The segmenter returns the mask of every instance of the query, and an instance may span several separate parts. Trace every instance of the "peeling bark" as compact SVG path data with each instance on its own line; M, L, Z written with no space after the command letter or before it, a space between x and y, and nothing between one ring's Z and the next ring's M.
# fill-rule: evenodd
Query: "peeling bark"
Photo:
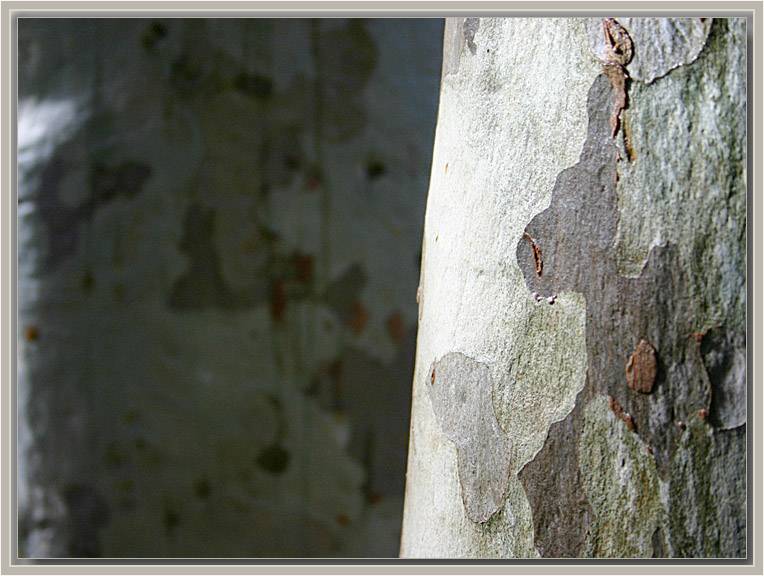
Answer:
M425 304L420 317L402 554L406 556L551 557L745 557L745 216L745 22L740 19L631 19L554 22L480 20L480 42L489 52L469 55L451 45L450 75L444 78L427 211L422 275ZM480 529L466 529L462 512L451 503L459 481L455 462L418 398L427 379L422 367L455 348L492 366L494 410L512 445L509 486L522 485L521 493L509 491L505 507L512 521L499 515ZM534 85L539 61L516 54L516 43L534 55L549 38L568 39L568 65L561 70L548 61L544 83L568 89L566 101ZM583 331L549 321L558 308L583 314ZM553 132L533 106L544 100L548 117L577 119ZM557 157L526 153L533 137L558 153ZM573 385L547 405L543 400L563 377ZM536 405L539 425L514 426ZM545 367L552 375L530 388L524 384ZM439 497L426 499L422 490L438 491ZM446 30L462 29L463 23L451 21ZM585 49L593 51L600 61L587 60ZM583 120L569 108L586 111Z

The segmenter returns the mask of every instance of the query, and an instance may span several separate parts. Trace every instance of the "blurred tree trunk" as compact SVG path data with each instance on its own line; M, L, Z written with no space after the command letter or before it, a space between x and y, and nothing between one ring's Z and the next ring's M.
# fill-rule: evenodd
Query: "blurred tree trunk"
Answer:
M19 22L19 239L18 452L19 554L23 557L395 557L399 546L417 310L414 298L419 272L419 247L436 114L443 22L435 19L164 18L156 19L21 18Z
M744 19L466 19L447 21L439 115L426 216L419 292L419 325L401 555L407 557L735 557L746 556L746 23Z

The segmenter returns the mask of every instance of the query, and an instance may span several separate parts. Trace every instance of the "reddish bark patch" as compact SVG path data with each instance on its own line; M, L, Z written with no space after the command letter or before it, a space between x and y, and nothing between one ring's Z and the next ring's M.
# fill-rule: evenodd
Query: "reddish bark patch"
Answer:
M271 291L270 305L271 317L278 322L282 321L283 319L287 304L287 298L284 280L277 280L272 284Z
M625 369L627 382L628 386L633 390L646 394L651 393L655 382L657 370L656 352L653 346L643 338L639 343L627 362Z
M605 74L610 81L614 95L614 101L610 119L611 136L615 137L620 126L620 117L621 113L627 106L627 80L628 76L624 67L616 63L604 64L603 70Z
M336 516L336 522L341 526L348 526L350 523L350 519L347 514L341 513Z
M612 396L608 396L608 400L609 406L613 413L626 424L627 428L631 431L635 431L635 426L634 421L631 415L627 412L624 409L618 401Z
M25 328L24 333L24 338L29 342L33 342L39 340L39 328L34 325L30 325Z
M525 240L529 242L532 252L535 268L536 276L541 277L543 270L543 262L542 253L541 249L534 239L526 232L524 232L523 237Z
M330 378L335 382L339 382L342 372L342 360L338 358L329 363L326 369L326 371Z
M368 322L369 317L369 313L361 301L356 301L353 305L352 312L348 320L348 325L353 333L356 335L360 335L362 333Z
M627 31L614 18L605 18L603 22L603 31L606 50L606 63L603 67L603 71L610 81L614 95L614 103L610 118L611 136L615 136L619 130L621 112L628 106L627 92L629 75L625 67L631 60L633 56L633 43Z
M405 337L406 333L405 324L402 315L399 311L397 311L388 316L386 323L386 327L391 339L397 344L401 343Z
M310 283L313 279L314 265L314 259L312 255L300 253L295 253L292 258L292 262L295 272L295 278L300 282L306 284Z
M322 184L322 179L321 172L319 168L315 166L308 168L306 176L305 185L308 190L312 191L316 190L320 188Z

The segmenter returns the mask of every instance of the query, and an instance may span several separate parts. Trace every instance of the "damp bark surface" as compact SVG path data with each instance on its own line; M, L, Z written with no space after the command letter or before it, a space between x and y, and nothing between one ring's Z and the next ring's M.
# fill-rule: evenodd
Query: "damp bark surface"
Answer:
M445 548L427 543L427 536L449 539L454 555L490 557L742 557L746 556L745 503L745 283L745 22L734 19L643 19L567 21L545 37L561 38L567 31L590 48L588 55L571 50L571 65L544 80L569 90L585 117L564 127L579 147L567 146L534 115L532 104L505 103L500 121L483 110L470 114L455 106L469 95L477 109L491 98L475 87L517 91L534 65L520 61L515 75L503 74L496 60L507 66L513 42L534 44L539 38L534 22L522 22L512 29L483 18L478 24L454 21L447 26L444 80L426 224L420 307L418 366L436 350L462 349L494 367L492 398L503 429L508 432L513 462L504 513L477 530L465 531L457 510L438 503L439 521L451 528L420 526L424 503L415 483L442 486L448 499L462 480L459 474L437 481L423 451L449 471L453 458L442 459L424 406L417 411L417 388L427 385L426 372L416 372L403 554L431 556ZM552 380L527 390L522 383L530 378L515 358L530 367L553 366L561 373L574 363L560 363L561 349L583 362L583 370L566 375L576 383L558 401L566 406L538 430L542 441L534 443L531 429L512 426L541 399ZM510 150L522 146L523 128L568 159L574 150L576 156L547 180L526 175ZM487 121L494 139L471 137L453 143L454 126L485 117L508 126L499 128ZM583 331L533 319L548 317L559 308L581 312ZM672 226L667 219L641 228L638 222L662 211L697 217L697 224ZM616 61L605 49L615 33L628 45L627 55ZM455 235L468 245L450 266L440 252L455 249ZM540 154L527 161L542 174L555 162ZM549 100L549 114L560 118L567 102ZM460 37L485 47L484 52L458 49ZM436 285L455 281L462 291L457 295ZM454 176L454 164L475 162ZM524 458L516 446L534 445ZM494 284L516 299L506 302ZM538 332L555 344L540 346ZM474 152L482 147L489 162ZM662 45L642 49L651 40ZM451 116L466 113L463 123ZM453 316L438 312L445 305Z

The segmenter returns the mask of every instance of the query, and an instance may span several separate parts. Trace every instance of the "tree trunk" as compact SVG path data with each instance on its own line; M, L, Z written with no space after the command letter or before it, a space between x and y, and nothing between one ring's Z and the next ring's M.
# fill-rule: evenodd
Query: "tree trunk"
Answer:
M163 557L390 556L398 554L403 500L410 389L415 342L418 255L437 102L443 24L440 20L276 19L28 19L20 19L19 192L19 528L21 557Z
M426 216L419 294L419 325L401 555L407 557L737 557L746 555L746 24L744 19L466 19L447 21L439 115Z

